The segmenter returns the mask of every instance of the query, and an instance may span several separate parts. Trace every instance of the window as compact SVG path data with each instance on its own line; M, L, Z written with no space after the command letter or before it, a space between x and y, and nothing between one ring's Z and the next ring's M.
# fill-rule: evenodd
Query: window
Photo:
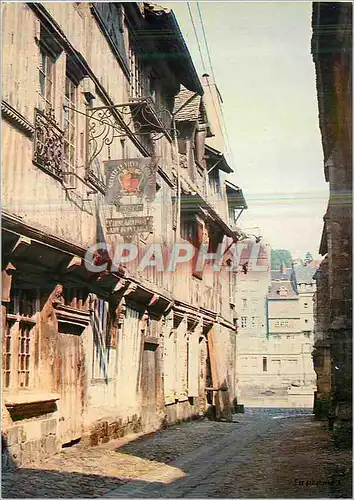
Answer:
M65 108L64 109L64 172L71 173L69 172L75 173L77 164L77 149L76 145L77 135L77 113L72 109ZM77 84L66 75L65 82L65 98L64 100L65 106L76 109L77 103ZM65 175L64 177L65 183L73 187L76 187L76 177L73 175Z
M11 388L18 389L27 389L31 387L34 373L33 372L34 365L33 363L35 327L36 321L33 316L39 309L39 290L35 288L30 290L14 287L8 309L6 320L4 353L3 356L3 385L5 389Z
M40 49L40 55L39 78L39 94L40 100L39 105L40 109L44 111L49 112L53 109L54 105L54 60L50 53L47 49L42 46Z
M32 325L25 324L20 326L19 331L19 346L18 369L18 384L20 388L25 388L29 387L30 381L30 361L31 353L30 355L31 333Z
M3 375L4 385L6 389L10 386L11 376L12 353L12 342L11 329L9 324L7 323L6 327L5 336L5 344L3 364Z
M214 168L208 173L209 181L210 192L211 196L216 195L217 195L217 197L221 198L221 194L220 177L218 168Z
M139 59L135 53L131 44L130 43L129 54L129 60L130 82L130 98L136 98L147 97L149 89L149 83L146 77L145 73L145 69L142 63Z
M263 372L266 372L267 370L267 358L265 357L263 357Z
M181 229L181 237L185 240L192 244L196 250L193 257L192 262L192 275L202 280L203 271L196 271L196 266L199 252L198 251L202 243L203 239L203 223L194 218L182 218Z
M107 354L107 336L108 314L108 303L101 299L97 299L95 302L92 321L93 333L93 340L94 338L93 346L92 375L92 379L108 379Z
M157 77L153 76L150 76L148 79L148 92L149 96L156 105L157 103Z
M289 321L287 320L276 320L275 323L275 327L289 327Z
M252 317L251 320L251 326L252 328L256 328L258 325L258 317Z
M247 318L246 316L242 316L241 319L241 328L246 328L247 326Z
M242 299L242 309L247 309L247 299Z

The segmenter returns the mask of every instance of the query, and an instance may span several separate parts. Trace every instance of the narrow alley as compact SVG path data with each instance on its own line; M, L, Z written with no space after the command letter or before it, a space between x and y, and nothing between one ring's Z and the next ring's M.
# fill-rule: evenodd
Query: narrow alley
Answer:
M351 461L349 451L335 449L324 423L315 421L310 413L295 411L282 412L273 411L250 411L234 415L233 422L220 422L201 420L181 423L147 436L132 435L94 447L81 444L66 448L46 461L36 464L32 467L3 472L2 480L2 498L96 498L101 497L124 498L206 498L351 498Z

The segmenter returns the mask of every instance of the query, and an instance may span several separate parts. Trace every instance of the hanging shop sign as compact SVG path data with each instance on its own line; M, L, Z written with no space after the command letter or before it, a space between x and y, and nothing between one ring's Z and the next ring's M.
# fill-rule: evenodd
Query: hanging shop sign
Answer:
M150 158L133 158L131 159L109 160L104 162L106 177L106 195L105 200L107 204L114 205L140 205L144 198L147 202L151 202L155 199L156 193L156 180L157 164L156 159ZM140 210L135 207L135 211Z
M153 231L153 216L138 216L136 217L112 218L106 219L106 226L108 234L118 234L122 236L127 236L129 237L143 233L149 233Z

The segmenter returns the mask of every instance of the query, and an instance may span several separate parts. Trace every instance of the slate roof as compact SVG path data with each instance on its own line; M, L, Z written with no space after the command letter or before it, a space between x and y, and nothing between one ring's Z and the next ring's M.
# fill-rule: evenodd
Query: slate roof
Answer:
M299 284L301 283L310 284L312 283L314 279L314 275L316 271L316 267L300 266L295 266L294 268L294 272L296 283Z
M298 295L294 286L293 282L287 281L281 281L279 282L272 282L269 288L268 298L273 299L279 299L283 300L292 299L297 299ZM279 291L281 287L285 287L288 293L286 296L279 295L277 292Z
M286 273L282 273L282 271L280 270L272 270L271 273L271 280L283 280L287 281L291 279L291 277L293 270L292 268L287 268L286 271Z
M176 121L198 121L200 116L201 99L201 95L195 95L195 93L182 86L180 91L175 98L174 108L173 112L177 112L175 116ZM178 111L190 98L191 101L179 111ZM191 99L194 95L195 97Z

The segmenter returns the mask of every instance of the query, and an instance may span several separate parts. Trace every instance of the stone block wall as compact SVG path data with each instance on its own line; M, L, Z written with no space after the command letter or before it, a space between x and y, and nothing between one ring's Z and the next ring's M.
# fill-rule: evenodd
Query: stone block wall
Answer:
M44 459L57 452L60 448L57 436L57 417L46 415L29 421L23 420L8 428L2 435L2 465L4 469L10 468L13 466L30 466L40 459Z

